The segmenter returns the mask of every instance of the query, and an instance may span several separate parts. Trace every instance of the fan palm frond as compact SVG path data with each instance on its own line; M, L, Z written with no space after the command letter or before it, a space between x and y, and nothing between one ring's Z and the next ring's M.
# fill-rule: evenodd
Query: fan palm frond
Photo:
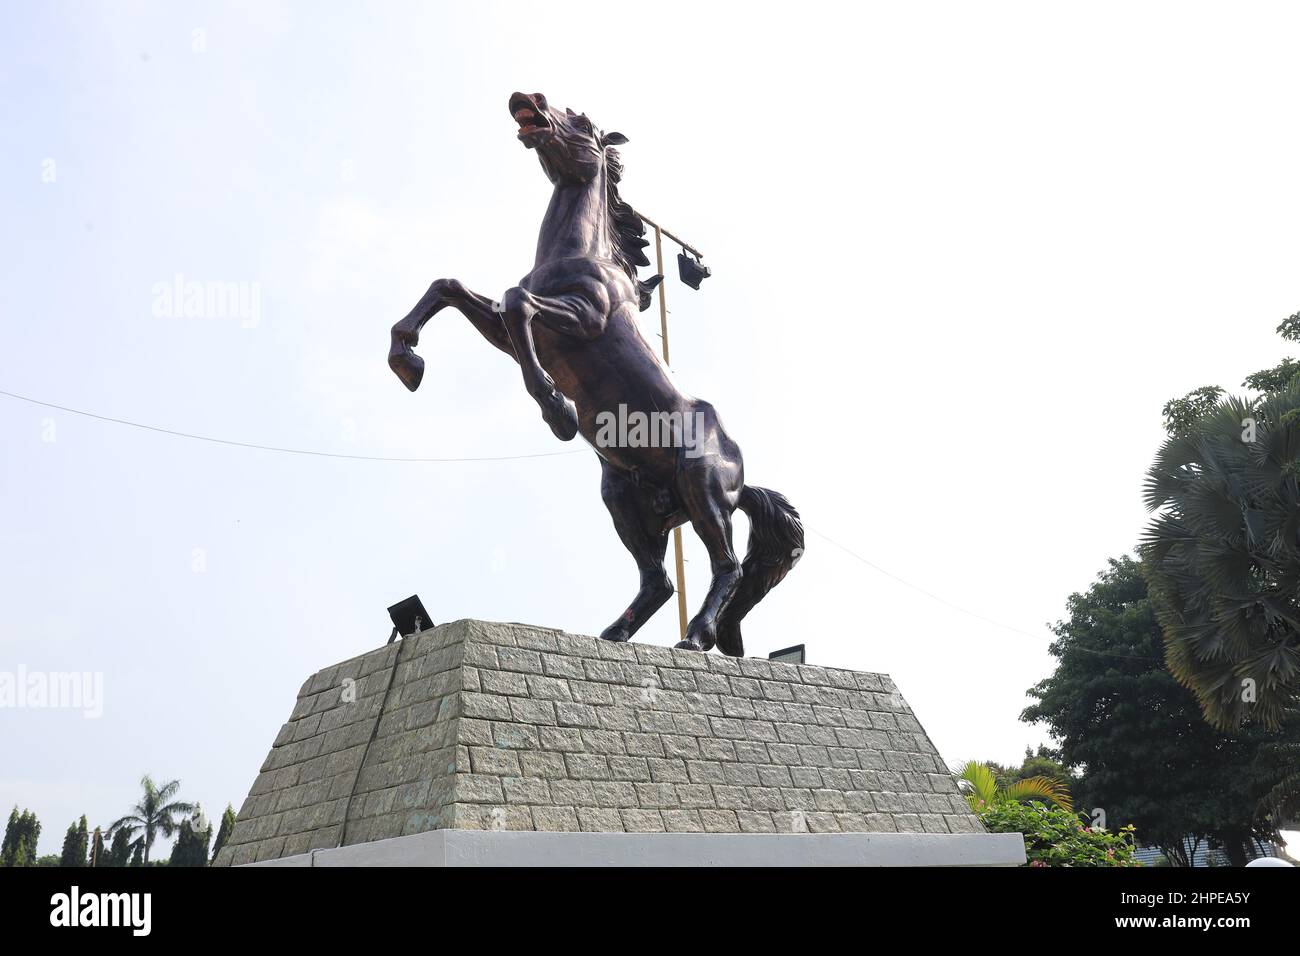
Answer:
M1276 729L1289 702L1300 689L1300 413L1300 385L1293 383L1287 390L1258 401L1225 398L1161 448L1147 474L1144 496L1149 509L1156 512L1139 545L1154 607L1164 634L1167 663L1175 677L1194 692L1208 721L1228 730L1249 719Z

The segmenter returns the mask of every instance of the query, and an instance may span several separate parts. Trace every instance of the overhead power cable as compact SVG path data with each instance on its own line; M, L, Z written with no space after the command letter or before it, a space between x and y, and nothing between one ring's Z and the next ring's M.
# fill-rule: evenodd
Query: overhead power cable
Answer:
M204 436L103 415L36 399L0 389L1 395L31 404L97 420L180 438L265 451L328 458L403 463L456 463L522 460L565 456L582 453L582 449L511 455L443 458L375 456L328 452L308 449L299 449ZM995 620L956 604L891 572L812 527L806 527L809 531L873 570L945 606L995 627L1040 641L1043 637ZM1153 658L1097 650L1075 645L1075 649L1094 655L1161 663Z
M577 449L551 452L494 456L436 458L432 457L402 457L374 456L282 447L199 435L103 415L39 400L0 389L0 395L36 405L94 419L176 437L218 444L272 452L341 459L407 463L449 463L501 461L564 456L581 453Z
M813 528L807 527L809 531L845 553L876 571L921 594L958 612L977 619L995 627L1041 641L1043 636L1033 634L1020 628L1000 622L956 604L896 575ZM1101 651L1074 644L1071 648L1094 655L1158 663L1164 663L1158 659L1109 651Z

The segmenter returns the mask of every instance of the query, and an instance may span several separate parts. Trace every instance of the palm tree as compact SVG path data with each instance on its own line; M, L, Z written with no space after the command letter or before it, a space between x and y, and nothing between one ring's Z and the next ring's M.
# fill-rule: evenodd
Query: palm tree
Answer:
M995 774L987 764L972 760L968 761L955 771L959 787L974 812L1000 804L1038 800L1057 805L1066 810L1073 810L1072 799L1067 786L1063 783L1044 776L1036 776L1014 782L1004 787L999 787Z
M180 786L179 780L170 781L160 788L155 785L150 776L146 774L142 777L143 798L132 808L133 812L115 821L109 828L109 834L114 835L119 831L126 833L133 845L143 845L143 864L148 865L150 852L157 833L170 837L180 826L174 815L186 816L194 812L195 806L186 802L173 800Z
M1146 506L1157 514L1145 534L1141 548L1153 606L1163 630L1166 660L1172 674L1195 694L1207 720L1223 729L1235 728L1248 718L1276 730L1300 694L1300 481L1300 381L1258 400L1226 399L1164 443L1149 471L1145 486Z

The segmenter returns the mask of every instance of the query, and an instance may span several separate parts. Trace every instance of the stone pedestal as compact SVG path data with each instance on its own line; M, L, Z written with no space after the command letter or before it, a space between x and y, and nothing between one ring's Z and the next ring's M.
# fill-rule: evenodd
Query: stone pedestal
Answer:
M325 669L306 681L241 810L216 864L349 865L390 862L432 865L563 863L586 865L680 862L707 865L774 863L1013 864L1025 859L1018 835L985 835L922 728L888 676L611 642L524 625L459 620Z

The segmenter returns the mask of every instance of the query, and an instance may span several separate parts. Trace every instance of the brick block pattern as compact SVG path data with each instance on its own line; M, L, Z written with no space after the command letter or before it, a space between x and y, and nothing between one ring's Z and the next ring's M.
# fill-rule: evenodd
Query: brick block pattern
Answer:
M461 667L468 621L440 627L322 670L306 681L238 815L232 836L215 861L217 865L236 865L450 826L451 790L456 778L457 720L463 671Z
M530 626L464 620L442 626L319 672L307 682L239 814L234 832L217 863L236 864L441 828L614 831L777 832L982 832L938 754L891 680L884 675L680 651L644 644L617 644Z

